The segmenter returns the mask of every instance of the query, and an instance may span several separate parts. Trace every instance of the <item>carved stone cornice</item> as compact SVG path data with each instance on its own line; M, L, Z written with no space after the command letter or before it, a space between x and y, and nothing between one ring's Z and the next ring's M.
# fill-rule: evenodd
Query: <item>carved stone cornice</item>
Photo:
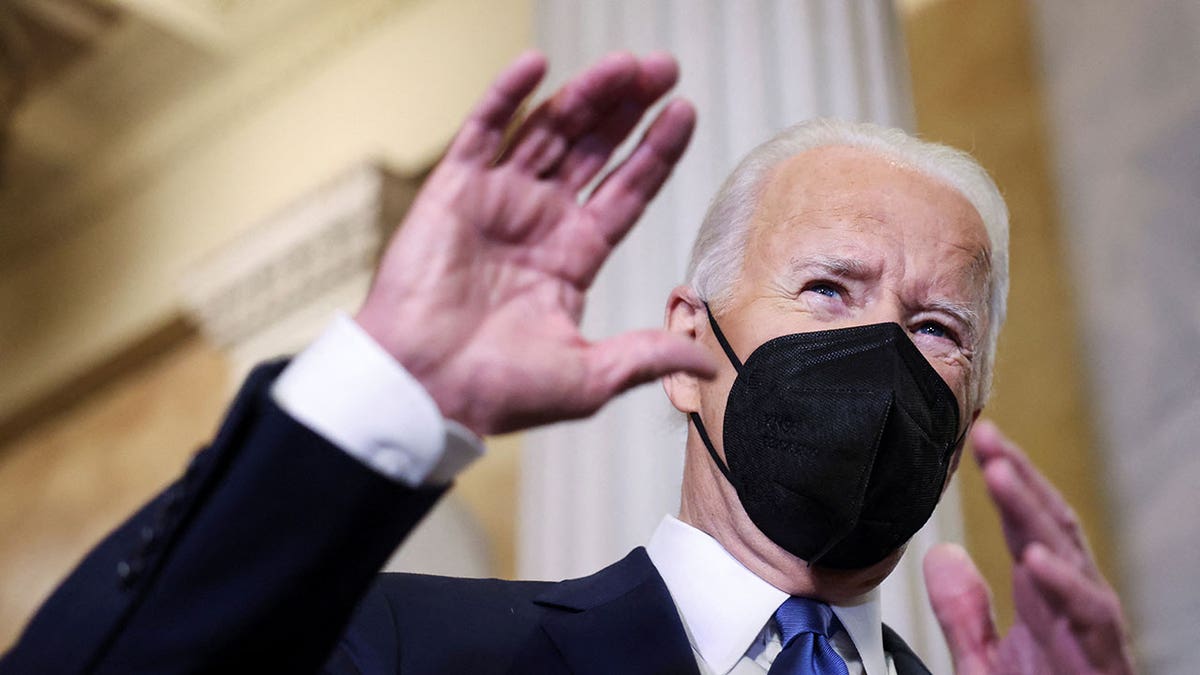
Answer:
M160 172L196 152L233 122L253 114L276 95L310 76L315 66L335 57L380 25L401 5L390 0L293 0L262 2L211 0L106 0L112 15L122 17L67 74L28 93L10 129L15 158L29 156L16 189L0 193L0 209L5 215L0 238L0 260L39 252L70 231L96 221L151 183ZM55 171L39 171L40 162L57 166Z
M88 1L65 2L61 0L10 0L0 5L0 163L10 132L10 125L20 103L31 91L52 81L63 71L87 53L92 45L117 19L117 11Z
M8 131L9 123L24 90L27 77L28 48L24 33L11 9L0 8L0 153L2 153Z
M400 177L373 162L355 167L302 197L214 253L184 277L181 290L184 305L197 322L203 334L228 352L240 367L261 359L298 348L313 338L335 309L350 310L364 295L382 245L409 205L422 177Z

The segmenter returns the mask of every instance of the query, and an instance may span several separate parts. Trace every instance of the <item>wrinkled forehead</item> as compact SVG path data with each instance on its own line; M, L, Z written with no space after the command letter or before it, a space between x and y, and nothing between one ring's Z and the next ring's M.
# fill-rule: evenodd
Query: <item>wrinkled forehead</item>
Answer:
M899 247L911 255L937 264L938 272L958 274L985 291L990 275L991 246L988 232L975 206L954 187L909 165L875 151L845 146L827 146L802 152L776 165L760 187L748 237L747 264L754 259L821 255L869 264L878 253L871 248Z
M794 211L832 207L837 204L851 208L883 207L906 198L919 198L929 202L932 214L935 206L941 220L958 222L971 227L986 241L988 236L980 214L968 198L950 183L882 150L840 145L832 145L809 149L788 157L767 170L757 191L756 206L757 221L769 210L784 208Z

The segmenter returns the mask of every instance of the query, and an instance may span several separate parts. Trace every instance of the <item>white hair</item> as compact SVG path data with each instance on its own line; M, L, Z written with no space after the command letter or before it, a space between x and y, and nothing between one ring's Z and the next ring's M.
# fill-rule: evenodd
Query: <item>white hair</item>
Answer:
M688 271L688 285L718 312L731 298L742 271L749 232L760 194L777 165L807 150L831 146L862 148L918 171L957 190L975 207L983 222L990 240L989 321L973 394L976 406L983 406L990 391L997 339L1006 314L1008 286L1008 208L990 175L967 153L944 145L920 140L898 129L831 119L815 119L792 126L753 149L738 165L714 196L693 246Z

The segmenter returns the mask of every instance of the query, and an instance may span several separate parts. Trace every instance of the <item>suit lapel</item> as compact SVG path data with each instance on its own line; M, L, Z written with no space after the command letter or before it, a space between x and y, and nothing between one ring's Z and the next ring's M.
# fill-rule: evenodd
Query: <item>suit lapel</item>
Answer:
M931 675L924 664L898 634L885 624L883 628L883 643L885 651L891 655L898 675Z
M534 600L546 609L541 628L561 660L556 667L574 673L697 673L696 662L674 604L664 583L643 549L639 547L622 560L590 577L556 583ZM548 672L551 668L545 658L554 661L544 650L527 648L513 665L512 672Z

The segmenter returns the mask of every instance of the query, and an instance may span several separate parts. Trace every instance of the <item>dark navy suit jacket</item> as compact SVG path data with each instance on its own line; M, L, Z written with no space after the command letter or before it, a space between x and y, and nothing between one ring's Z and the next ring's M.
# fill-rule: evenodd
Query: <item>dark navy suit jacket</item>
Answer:
M665 585L642 548L589 578L553 583L457 579L416 575L376 575L394 548L433 505L443 490L406 488L383 477L290 418L271 401L268 387L283 366L277 363L258 368L248 379L212 444L194 457L185 474L93 549L38 611L12 650L0 661L0 674L244 672L275 673L347 672L352 673L695 673L696 666L683 629ZM885 628L885 643L902 675L926 672L907 647Z
M378 579L325 669L331 673L542 673L625 674L698 673L696 661L667 588L643 548L638 548L620 561L589 577L555 583L460 579L406 574L384 574ZM892 655L899 675L929 675L922 663L894 632L884 625L884 648Z

